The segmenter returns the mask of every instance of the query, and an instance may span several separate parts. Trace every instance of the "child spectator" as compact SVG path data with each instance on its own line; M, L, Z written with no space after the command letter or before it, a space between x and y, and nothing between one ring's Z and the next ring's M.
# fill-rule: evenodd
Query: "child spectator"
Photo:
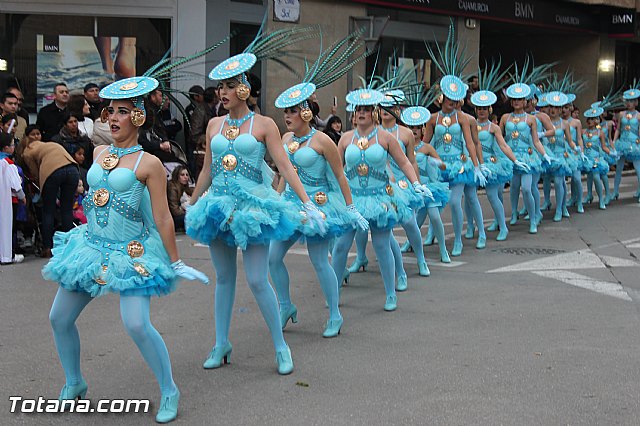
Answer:
M22 183L17 168L8 157L12 155L15 147L14 140L12 136L6 133L0 133L0 264L6 264L19 263L24 260L24 256L20 254L15 254L13 244L15 239L13 228L13 224L16 210L13 206L12 197L14 194L23 204L25 201L25 195L22 189Z
M83 210L82 202L85 194L85 190L82 179L80 179L77 186L73 208L73 212L74 222L78 225L87 223L87 220Z
M87 181L87 175L88 171L83 165L85 162L85 147L78 147L78 149L74 152L72 156L77 163L78 163L79 167L80 178L83 184L83 186L87 191L89 187Z

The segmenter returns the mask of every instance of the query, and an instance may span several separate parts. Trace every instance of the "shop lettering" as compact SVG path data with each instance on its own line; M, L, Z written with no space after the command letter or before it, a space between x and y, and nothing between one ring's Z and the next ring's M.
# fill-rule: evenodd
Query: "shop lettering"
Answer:
M555 18L556 23L566 25L580 26L580 20L579 18L574 16L570 16L556 15Z
M515 8L514 13L515 17L519 18L534 19L534 7L531 3L518 2L514 3Z
M461 10L477 12L482 13L489 13L489 8L488 4L479 2L458 0L458 8Z
M45 44L44 47L44 51L47 52L59 52L59 46L57 45L49 45Z
M430 4L430 0L406 0L410 3L413 3Z
M631 14L625 14L623 15L612 15L612 24L629 24L633 23L633 15Z

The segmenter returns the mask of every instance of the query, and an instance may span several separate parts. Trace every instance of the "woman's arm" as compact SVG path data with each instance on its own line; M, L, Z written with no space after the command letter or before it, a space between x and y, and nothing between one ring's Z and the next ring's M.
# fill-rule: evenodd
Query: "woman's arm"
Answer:
M618 125L616 128L615 133L613 138L614 148L615 146L615 141L616 143L618 139L620 135L620 133L621 121L623 113L621 111L618 116Z
M572 139L569 123L564 120L562 122L562 127L565 134L565 137L568 142L570 147L575 150L576 146Z
M600 131L599 133L599 137L602 150L607 154L610 154L610 151L608 146L607 145L605 137L604 132Z
M379 130L378 135L379 141L382 142L383 148L386 145L387 150L397 164L408 179L413 183L419 180L415 171L412 165L398 143L393 135L383 130Z
M506 142L503 136L499 126L491 123L490 131L494 136L498 145L502 151L512 162L516 162L516 158L512 151Z
M534 146L538 152L542 155L546 155L546 152L542 144L539 139L537 132L537 127L535 119L535 117L533 117L533 122L531 123L527 122L530 127L531 131L532 141Z
M399 131L401 139L400 143L404 143L404 141L407 141L405 145L406 153L407 158L413 167L415 173L419 178L419 169L416 161L415 154L415 140L413 136L413 132L406 127L400 126Z
M159 159L155 156L146 154L143 159L139 168L142 180L147 187L150 195L153 218L163 243L172 263L178 261L179 257L175 237L174 224L172 216L170 212L167 200L167 181L164 167Z
M298 196L303 203L310 200L304 189L304 188L289 159L284 149L278 128L273 120L264 116L256 116L256 119L259 119L264 131L264 141L269 152L281 175L289 184L291 188Z
M322 134L322 136L317 136L322 155L324 156L337 180L347 206L353 203L352 196L342 165L341 157L338 148L329 137Z
M478 167L479 164L477 155L476 150L475 144L472 137L468 118L462 114L458 114L458 120L463 131L463 135L466 146L469 153L469 157L474 165L474 167Z
M540 112L534 117L537 117L541 122L545 130L543 133L544 133L544 137L550 137L554 135L555 133L555 129L551 121L551 120L547 114Z
M206 142L205 145L205 154L203 166L198 177L194 191L190 201L191 205L195 204L199 197L203 194L205 190L211 186L212 181L211 172L212 156L210 142ZM222 118L215 118L210 120L207 126L206 135L206 141L210 141L215 128L219 130L219 126L223 125Z
M428 144L423 144L423 146L417 151L441 161L441 159L439 155L433 146ZM438 167L442 170L446 170L446 165L443 161Z

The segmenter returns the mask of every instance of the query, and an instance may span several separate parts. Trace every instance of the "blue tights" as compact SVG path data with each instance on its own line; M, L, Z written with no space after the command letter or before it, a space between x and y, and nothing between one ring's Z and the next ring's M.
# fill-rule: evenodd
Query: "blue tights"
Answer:
M249 245L243 252L243 264L248 285L254 296L266 323L270 331L276 352L285 350L287 346L283 336L280 320L277 299L274 291L268 281L269 245ZM229 332L235 295L237 271L237 247L232 247L219 240L213 240L210 245L210 253L216 273L215 302L215 316L216 346L220 347L229 341Z
M423 208L418 211L416 217L416 222L420 228L425 221L428 214L430 220L429 229L435 236L438 242L441 255L443 258L447 252L444 226L440 214L440 207L430 207L428 208Z
M578 206L582 206L583 189L582 180L582 175L580 170L576 170L573 174L571 180L571 198L576 202Z
M531 224L536 223L537 212L534 211L534 201L532 193L532 174L514 174L511 183L510 196L512 216L517 214L518 210L517 210L520 192L522 190L523 199L527 212L529 215Z
M464 202L464 209L468 224L467 226L472 228L474 221L479 228L479 236L485 236L486 238L484 227L482 209L477 194L477 187L474 185L465 185L464 190L465 199Z
M616 165L616 172L614 180L614 194L619 194L619 188L621 180L622 174L626 159L622 156L618 161ZM638 191L640 191L640 160L636 160L632 162L636 172L638 183Z
M450 186L451 193L450 196L450 201L449 203L451 211L452 217L452 223L454 231L454 244L462 244L462 229L463 221L462 200L462 196L464 192L465 186L464 184L455 184Z
M329 309L331 320L337 320L342 318L338 306L339 302L338 283L337 277L329 262L329 239L325 239L306 243L309 257L314 268ZM290 280L288 271L284 262L285 255L291 247L295 244L295 240L287 241L272 241L270 246L269 257L269 270L271 277L276 289L281 311L288 309L291 305L290 288Z
M391 236L391 228L378 228L373 225L370 229L372 237L372 242L382 276L386 294L388 296L395 295L395 273L390 242ZM334 271L344 271L346 264L349 250L356 234L356 230L352 230L339 237L335 244L332 259L332 264Z
M160 335L150 322L150 296L128 296L120 295L120 302L121 317L126 330L137 346L146 362L153 372L158 382L162 394L174 394L177 388L173 380L169 356L165 343ZM93 300L88 293L80 292L74 292L59 288L54 300L50 313L50 320L59 357L65 373L66 383L70 385L77 385L83 381L80 366L80 340L76 322L83 309Z
M543 175L543 193L544 199L546 204L550 206L551 204L550 192L551 190L551 184L553 179L552 175L548 174L544 174L546 175Z
M534 210L537 216L541 221L542 217L541 207L540 198L540 193L538 185L540 178L540 173L532 173L532 177L531 188L534 204Z
M495 220L497 221L500 231L507 230L505 219L505 215L504 208L501 197L502 192L503 184L494 184L486 186L487 197L492 208L494 213Z

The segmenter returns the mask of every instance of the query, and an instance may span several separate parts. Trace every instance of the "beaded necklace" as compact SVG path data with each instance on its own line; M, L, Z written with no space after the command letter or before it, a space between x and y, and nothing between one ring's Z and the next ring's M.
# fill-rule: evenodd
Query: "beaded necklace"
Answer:
M292 137L292 142L290 142L287 146L287 148L290 154L292 154L298 150L301 144L305 143L309 140L314 136L316 132L316 128L311 128L310 132L304 136L300 137L295 136L295 133Z

